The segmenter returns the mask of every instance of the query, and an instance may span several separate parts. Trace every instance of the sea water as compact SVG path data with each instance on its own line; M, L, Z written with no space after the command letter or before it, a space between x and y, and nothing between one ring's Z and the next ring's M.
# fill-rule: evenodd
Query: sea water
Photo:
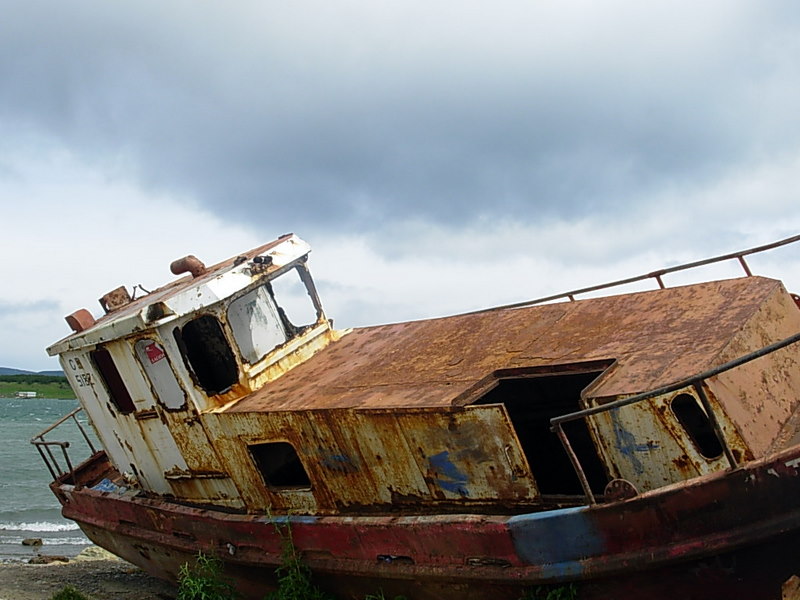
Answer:
M32 399L0 398L0 561L25 561L37 554L75 556L90 543L74 522L64 519L60 513L60 505L48 486L52 478L45 464L30 439L79 406L76 400L36 398ZM74 465L88 457L89 451L80 438L80 433L72 423L66 423L45 438L54 441L70 441L70 458ZM40 538L44 544L38 548L21 544L25 538Z

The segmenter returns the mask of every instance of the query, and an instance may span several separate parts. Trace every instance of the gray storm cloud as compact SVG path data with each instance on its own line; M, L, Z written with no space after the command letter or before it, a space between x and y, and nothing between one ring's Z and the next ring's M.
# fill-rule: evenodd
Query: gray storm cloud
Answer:
M471 224L491 214L522 222L624 211L663 189L693 190L748 165L798 153L798 118L800 6L789 2L634 3L546 2L412 2L394 6L348 2L238 3L224 6L207 3L112 3L84 0L72 3L7 3L0 29L0 75L5 83L0 98L0 126L6 135L44 135L92 163L120 169L150 190L181 194L233 221L266 220L288 229L337 227L350 231L376 231L391 223L417 219L449 227Z

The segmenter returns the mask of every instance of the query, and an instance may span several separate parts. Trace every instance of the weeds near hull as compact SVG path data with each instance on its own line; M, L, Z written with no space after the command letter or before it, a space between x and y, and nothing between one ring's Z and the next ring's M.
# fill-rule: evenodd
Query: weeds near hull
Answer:
M187 562L180 567L178 581L179 587L177 600L233 600L237 597L232 582L223 575L222 562L217 558L199 552L192 567Z
M529 591L518 600L577 600L578 596L575 584L567 584L569 585L549 586L538 586Z
M335 598L322 591L311 582L311 570L302 562L293 542L291 529L288 524L283 529L277 525L282 541L282 564L276 570L278 581L278 588L266 596L265 600L335 600Z

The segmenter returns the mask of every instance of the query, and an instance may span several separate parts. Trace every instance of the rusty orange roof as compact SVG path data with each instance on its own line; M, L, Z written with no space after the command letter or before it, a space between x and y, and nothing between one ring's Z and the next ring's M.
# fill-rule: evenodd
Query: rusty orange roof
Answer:
M430 407L469 403L477 398L498 371L602 360L616 361L616 366L591 394L600 397L642 391L689 376L713 366L722 349L771 295L786 292L779 281L756 276L631 294L356 329L304 363L228 408L230 412L349 408Z

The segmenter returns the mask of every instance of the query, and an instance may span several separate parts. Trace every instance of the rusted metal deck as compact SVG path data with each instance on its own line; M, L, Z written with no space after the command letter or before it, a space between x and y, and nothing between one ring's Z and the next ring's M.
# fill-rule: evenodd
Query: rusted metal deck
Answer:
M567 303L552 304L357 329L344 336L321 353L226 409L231 412L284 411L342 408L439 407L469 403L493 385L497 374L534 367L590 361L616 361L613 373L592 390L592 395L600 397L638 392L671 382L688 373L699 372L718 364L721 353L740 328L770 296L784 291L779 281L758 277L744 278Z

